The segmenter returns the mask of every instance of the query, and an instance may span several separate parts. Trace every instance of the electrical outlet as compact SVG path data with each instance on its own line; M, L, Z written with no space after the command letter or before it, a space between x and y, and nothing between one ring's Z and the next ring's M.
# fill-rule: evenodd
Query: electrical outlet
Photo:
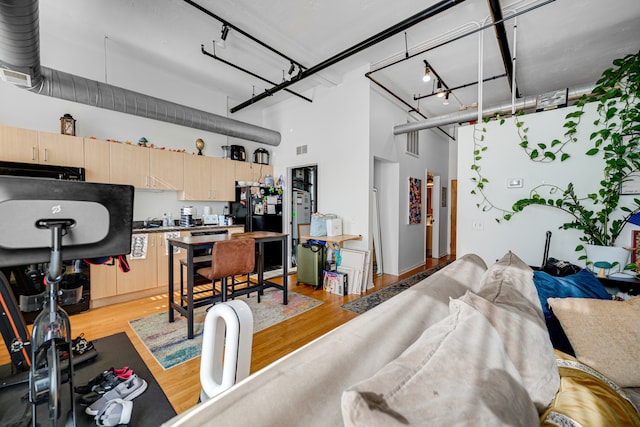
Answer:
M473 221L472 226L473 230L477 230L479 231L483 230L483 223L479 221Z

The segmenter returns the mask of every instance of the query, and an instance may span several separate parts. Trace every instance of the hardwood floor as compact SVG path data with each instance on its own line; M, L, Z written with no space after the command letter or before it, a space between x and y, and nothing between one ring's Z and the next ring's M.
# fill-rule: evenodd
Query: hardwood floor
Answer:
M167 370L163 370L129 326L127 321L160 312L166 312L168 296L164 294L110 306L93 309L87 312L71 316L73 336L83 333L86 339L91 340L124 331L131 341L166 394L177 413L181 413L196 404L200 390L199 377L199 357ZM339 307L345 303L362 296L358 295L341 296L326 293L321 289L317 290L305 285L296 286L295 273L289 279L289 289L301 294L307 295L325 302L318 307L253 335L253 340L251 372L255 372L318 337L357 316ZM369 293L445 261L454 258L449 256L436 260L430 259L422 266L400 276L382 275L374 279L374 287ZM10 363L5 345L0 350L0 364Z

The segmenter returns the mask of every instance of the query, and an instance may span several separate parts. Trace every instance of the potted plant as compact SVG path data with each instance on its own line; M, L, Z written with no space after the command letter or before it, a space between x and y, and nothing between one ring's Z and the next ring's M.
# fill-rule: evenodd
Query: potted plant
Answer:
M502 216L506 220L532 205L543 205L566 212L573 219L561 225L561 229L573 229L582 231L581 244L576 247L577 251L587 250L587 254L580 257L587 260L587 266L596 261L611 261L611 259L602 259L600 254L594 257L588 252L595 247L614 247L619 235L632 216L640 211L640 198L621 194L622 184L629 180L632 173L640 172L640 52L615 60L612 67L605 70L590 95L581 97L576 104L580 108L568 114L564 125L566 141L553 140L550 145L540 144L530 148L522 121L516 120L522 145L533 161L566 161L571 157L562 150L565 144L577 141L575 134L586 104L596 101L599 117L594 123L596 129L590 136L591 146L585 154L589 156L602 155L604 163L603 174L599 188L583 196L576 194L573 183L569 183L565 188L551 184L540 184L532 190L529 197L516 201L512 208L513 212ZM613 266L625 267L628 251L620 249L625 256L622 262L613 260ZM627 268L636 268L630 264Z

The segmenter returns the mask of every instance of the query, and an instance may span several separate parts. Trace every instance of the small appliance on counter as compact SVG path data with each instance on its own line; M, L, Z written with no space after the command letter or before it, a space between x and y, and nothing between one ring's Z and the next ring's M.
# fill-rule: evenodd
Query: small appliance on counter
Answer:
M246 156L244 147L239 145L232 145L230 146L231 154L231 159L234 160L242 161L246 161Z
M220 223L219 215L217 214L203 214L203 218L202 218L204 226L205 225L219 225Z
M253 163L268 165L269 163L269 153L266 149L260 148L259 148L254 151L253 156Z
M185 227L193 227L195 224L194 220L195 208L192 206L185 206L181 208L180 226Z
M230 159L231 157L231 147L228 145L226 145L221 147L223 151L223 158L226 159Z

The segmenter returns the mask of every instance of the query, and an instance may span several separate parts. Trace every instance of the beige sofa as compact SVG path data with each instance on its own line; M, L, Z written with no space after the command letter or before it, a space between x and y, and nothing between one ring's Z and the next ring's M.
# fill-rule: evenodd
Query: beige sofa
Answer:
M421 425L537 425L564 416L556 401L562 393L559 368L547 332L530 268L513 254L509 253L489 269L477 255L466 255L407 290L252 375L221 394L179 415L164 425L171 426L324 426L355 425L364 426ZM640 426L640 415L625 394L613 411L621 417L637 417Z

